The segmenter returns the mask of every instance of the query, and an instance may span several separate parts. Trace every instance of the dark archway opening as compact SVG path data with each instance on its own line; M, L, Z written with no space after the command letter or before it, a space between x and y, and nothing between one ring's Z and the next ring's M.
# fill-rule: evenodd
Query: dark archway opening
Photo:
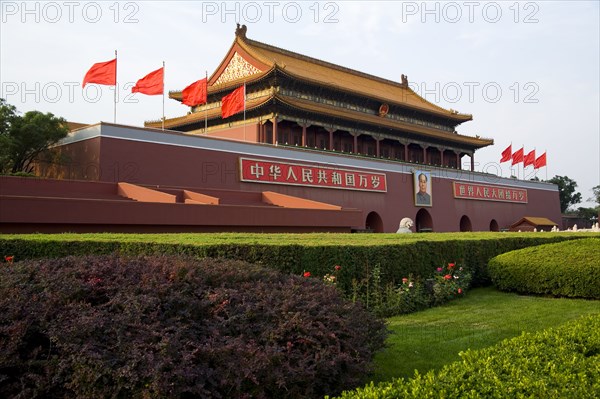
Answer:
M416 226L416 232L433 232L433 222L430 213L425 209L420 209L417 213L415 222Z
M383 222L380 216L375 212L371 212L367 215L366 222L366 229L376 233L383 233Z
M460 220L460 232L470 232L472 231L472 227L470 219L465 215L463 215Z
M489 230L494 232L498 232L499 230L499 226L496 220L494 219L492 219L489 226Z

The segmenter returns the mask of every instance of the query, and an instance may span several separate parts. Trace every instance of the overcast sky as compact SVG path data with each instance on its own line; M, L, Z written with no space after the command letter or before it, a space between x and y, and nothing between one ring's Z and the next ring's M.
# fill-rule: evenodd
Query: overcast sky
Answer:
M130 95L135 81L166 63L165 89L178 90L214 71L233 42L236 21L247 25L249 38L398 82L405 73L412 88L425 98L441 106L473 115L474 120L458 127L458 133L493 138L496 144L475 153L476 170L504 176L534 177L533 168L512 167L507 163L499 164L500 154L511 142L514 149L536 150L537 156L547 150L548 167L536 172L542 180L561 174L575 180L584 200L592 196L592 187L600 184L600 120L599 1L483 2L341 1L319 2L266 1L246 2L194 1L22 2L1 0L0 95L22 112L40 109L79 123L113 122L114 91L110 87L93 85L80 88L83 77L93 63L111 60L118 49L118 84L117 123L139 126L162 117L162 96ZM166 97L164 110L167 117L183 116L189 109Z

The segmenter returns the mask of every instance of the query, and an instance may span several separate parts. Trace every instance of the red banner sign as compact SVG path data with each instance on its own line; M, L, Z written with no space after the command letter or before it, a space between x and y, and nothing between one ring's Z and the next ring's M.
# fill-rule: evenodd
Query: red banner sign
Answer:
M327 167L260 160L256 159L240 158L240 175L242 181L259 183L293 185L314 187L383 192L387 192L386 174Z
M507 202L524 203L528 202L527 189L518 189L506 187L460 182L453 182L454 197L458 199L462 199L485 200Z

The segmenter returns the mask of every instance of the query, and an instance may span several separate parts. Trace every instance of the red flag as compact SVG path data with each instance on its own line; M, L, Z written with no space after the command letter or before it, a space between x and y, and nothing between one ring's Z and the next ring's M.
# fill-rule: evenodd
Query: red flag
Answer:
M505 162L511 160L512 156L512 144L511 144L501 153L502 157L500 161L500 163Z
M85 76L83 80L83 88L89 83L93 83L105 85L116 85L116 70L117 60L116 58L111 61L96 63L89 69Z
M224 119L245 109L245 85L238 88L228 95L222 98L222 104L221 108L222 112L222 118Z
M535 164L534 163L536 158L535 155L535 150L533 150L528 153L528 154L524 156L524 167Z
M208 79L204 78L193 83L186 87L182 92L182 103L186 105L193 106L206 103L207 101L207 80Z
M519 164L517 163L523 162L524 154L524 148L520 148L522 149L516 151L512 156L512 165Z
M537 169L546 166L546 152L543 153L545 154L543 154L536 159L534 163L534 168Z
M148 95L156 95L163 94L164 88L164 67L161 67L142 78L137 81L135 86L132 89L132 94L137 92Z

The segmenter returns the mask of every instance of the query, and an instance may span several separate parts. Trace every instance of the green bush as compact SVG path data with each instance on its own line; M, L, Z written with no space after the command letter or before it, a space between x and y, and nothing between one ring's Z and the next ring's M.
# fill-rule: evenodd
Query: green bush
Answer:
M489 267L489 272L494 285L502 290L533 294L600 299L600 240L590 238L559 243L542 245L509 252L498 256L490 260Z
M533 334L524 334L519 337L503 341L497 345L481 350L468 350L460 354L462 360L448 365L437 372L431 371L423 375L416 373L415 377L407 380L398 379L376 385L372 383L364 388L344 392L339 398L374 399L419 398L417 399L459 398L597 398L600 391L600 315L595 315L572 322L556 329L549 329Z
M0 267L0 397L87 398L177 398L198 397L231 398L318 398L363 384L374 352L383 346L386 334L385 324L359 306L343 300L337 290L314 279L286 275L240 261L205 259L201 261L178 257L146 257L90 256L18 262Z
M286 273L298 275L309 269L314 276L325 276L335 264L344 268L338 279L338 287L348 295L352 293L353 281L361 281L370 277L375 267L380 267L381 285L397 287L403 277L411 275L425 279L439 266L449 261L456 261L472 274L472 284L476 286L489 285L490 281L487 271L488 260L495 256L510 251L536 245L580 238L581 236L562 233L478 233L400 234L240 234L221 233L217 234L105 234L5 235L0 237L0 256L14 255L16 260L40 258L55 258L73 255L98 255L116 253L128 255L183 254L201 258L206 257L235 259L266 266Z

